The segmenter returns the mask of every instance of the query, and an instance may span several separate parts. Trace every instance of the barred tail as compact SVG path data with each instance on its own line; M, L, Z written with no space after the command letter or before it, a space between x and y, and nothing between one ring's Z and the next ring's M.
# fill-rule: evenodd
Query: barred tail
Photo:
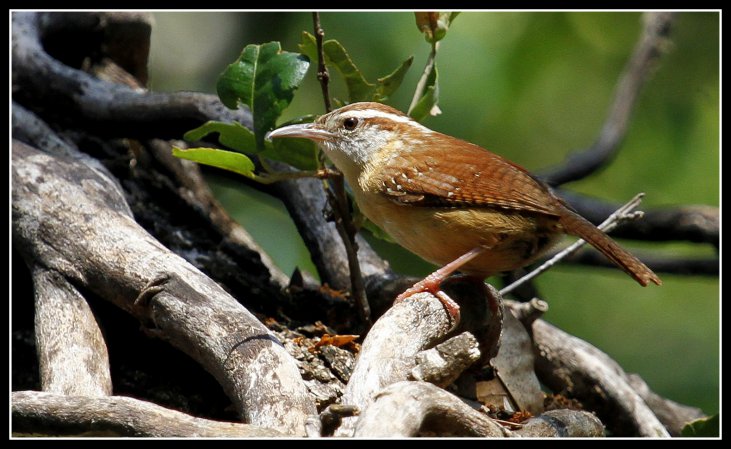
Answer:
M577 236L585 240L606 256L611 261L632 277L643 286L647 286L650 281L658 285L662 283L655 273L637 258L626 250L621 247L602 231L581 216L567 209L558 222L564 227L566 233Z

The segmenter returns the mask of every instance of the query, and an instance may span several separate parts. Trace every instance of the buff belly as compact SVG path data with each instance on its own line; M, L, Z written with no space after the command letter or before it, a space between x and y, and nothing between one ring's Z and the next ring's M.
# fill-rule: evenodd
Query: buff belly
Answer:
M550 216L532 214L488 208L460 208L424 207L398 204L386 199L366 202L367 208L360 207L366 216L390 235L402 246L426 260L437 265L445 265L478 246L486 247L487 251L463 267L460 271L472 275L487 276L521 267L532 262L554 244L561 235L556 219Z

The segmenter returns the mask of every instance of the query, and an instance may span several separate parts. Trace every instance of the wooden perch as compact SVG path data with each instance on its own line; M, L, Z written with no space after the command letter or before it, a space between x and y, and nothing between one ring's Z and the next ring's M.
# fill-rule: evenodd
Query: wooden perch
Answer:
M43 261L44 265L62 274L72 282L115 304L135 316L158 336L165 339L201 363L220 383L246 422L276 429L289 434L303 435L305 418L315 413L314 403L308 395L294 361L265 327L217 284L182 259L159 244L131 218L123 198L106 179L79 162L53 157L15 141L12 150L13 190L12 204L14 244L28 260Z
M415 355L416 366L411 370L411 377L416 380L430 383L445 388L455 381L463 371L480 359L479 343L470 332L464 332L432 348L420 352Z
M354 405L363 410L372 402L375 395L385 387L396 382L409 379L410 373L415 365L415 357L417 353L434 345L444 338L450 332L452 325L450 318L439 299L430 294L423 293L414 295L392 307L374 324L363 343L359 356L341 401L344 405ZM356 418L344 418L341 427L336 431L335 436L352 436Z
M354 405L363 411L373 400L375 395L385 387L393 383L410 379L417 362L417 355L441 342L452 332L469 331L477 339L481 358L485 360L496 353L502 321L502 310L496 290L490 288L491 299L485 298L485 290L469 283L451 282L448 289L448 294L460 304L462 319L458 328L453 330L454 324L439 299L428 293L416 294L394 305L373 326L363 342L359 356L341 401L345 405ZM336 432L336 436L352 436L357 417L343 419L343 423ZM460 369L451 366L449 377L458 377ZM461 371L470 366L460 360ZM466 353L472 352L465 348Z
M198 418L147 402L127 397L115 396L100 398L84 396L69 396L31 391L12 392L12 431L16 434L28 433L34 436L64 436L121 437L156 437L160 438L203 437L255 438L284 436L286 435L271 429L248 424L220 422Z

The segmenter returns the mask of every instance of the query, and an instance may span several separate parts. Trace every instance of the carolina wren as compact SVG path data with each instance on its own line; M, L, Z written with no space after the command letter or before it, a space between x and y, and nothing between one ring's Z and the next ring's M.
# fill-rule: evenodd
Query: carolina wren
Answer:
M521 167L476 145L429 129L394 108L378 103L362 102L348 105L321 116L314 123L286 126L270 132L268 137L299 137L315 141L343 174L351 187L358 205L364 215L394 238L399 244L428 261L444 267L410 288L399 299L422 290L437 294L450 310L456 313L457 307L439 291L439 284L456 270L481 280L490 275L513 270L531 263L545 251L564 233L577 236L587 241L644 287L651 281L660 286L661 281L648 267L588 221L573 211L544 184Z

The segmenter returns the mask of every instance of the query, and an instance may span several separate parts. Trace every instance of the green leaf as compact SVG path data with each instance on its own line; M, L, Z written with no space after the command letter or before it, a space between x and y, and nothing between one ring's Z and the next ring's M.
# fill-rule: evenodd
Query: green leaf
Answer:
M390 74L378 79L376 83L368 82L345 49L337 40L328 40L323 42L323 53L325 57L325 64L335 68L344 78L348 92L350 103L364 101L384 101L398 88L413 61L413 56L409 58ZM313 61L317 61L317 48L315 36L307 32L303 32L302 40L299 46L300 51Z
M421 97L419 99L409 112L410 116L417 121L421 121L425 118L431 115L433 116L441 113L441 111L437 105L439 96L438 79L438 75L436 65L433 65L426 79L426 86Z
M251 153L255 153L257 149L253 132L238 122L228 123L214 121L210 121L201 126L185 133L184 138L187 141L197 141L212 133L219 133L218 142L225 146L241 152Z
M180 158L189 160L203 164L220 168L234 172L256 180L257 175L254 173L255 167L253 162L246 156L240 153L211 148L203 148L181 149L173 146L173 155Z
M452 21L453 21L460 12L415 12L416 24L418 28L425 36L425 38L429 43L434 44L444 38Z
M404 78L406 73L411 66L413 61L413 56L411 56L401 64L395 71L390 74L378 79L378 85L373 100L375 101L382 102L388 99L391 94L396 91L401 84Z
M367 81L354 63L345 49L337 40L329 40L323 43L323 50L327 57L340 73L345 80L349 95L350 102L370 101L373 97L375 89L375 85Z
M260 153L262 157L283 162L301 170L314 170L318 168L318 162L317 158L318 150L317 145L312 141L305 139L272 139L272 142L266 142L266 150Z
M282 51L279 42L271 42L260 45L249 45L245 47L237 61L227 67L219 78L217 85L218 96L227 107L235 109L241 104L246 105L251 112L254 120L254 132L256 145L259 150L264 150L264 135L274 127L277 119L292 100L295 91L302 81L310 63L304 55Z
M197 141L211 133L219 133L218 141L222 144L237 151L252 154L257 153L266 158L283 162L302 170L315 170L317 166L317 146L314 142L304 139L275 139L271 142L266 140L263 151L258 151L254 139L254 135L249 129L238 123L227 123L211 121L198 128L187 132L183 137L188 141ZM290 124L307 123L314 120L315 115L306 115L291 120L280 126L285 126ZM192 159L202 163L205 162Z
M328 40L323 42L323 53L326 65L335 67L344 78L349 94L350 102L369 101L372 99L375 89L375 85L368 82L354 63L345 49L337 40ZM299 46L301 52L308 56L313 61L317 61L317 46L315 36L307 32L303 32L302 40Z
M681 431L681 436L686 437L719 437L719 414L711 416L698 419L686 424Z

